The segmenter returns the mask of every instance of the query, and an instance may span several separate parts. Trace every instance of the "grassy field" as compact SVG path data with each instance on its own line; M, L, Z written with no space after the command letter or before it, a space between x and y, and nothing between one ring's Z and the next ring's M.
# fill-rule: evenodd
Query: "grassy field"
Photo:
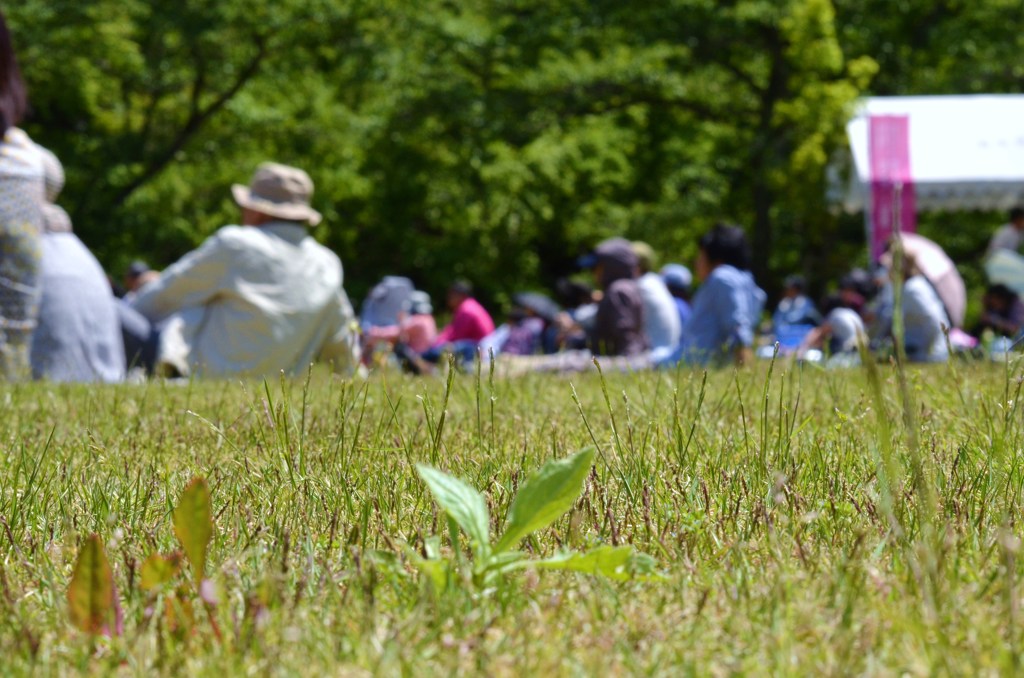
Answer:
M464 374L449 382L384 374L354 385L315 371L308 380L285 382L152 384L94 388L30 384L4 387L0 487L0 674L393 674L599 675L632 674L1006 674L1018 672L1021 654L1019 525L1023 478L1022 366L986 364L827 372L780 363L740 371L548 376L503 380ZM537 557L603 544L630 545L654 558L661 576L624 582L572 572L516 570L485 584L473 580L468 549L451 550L449 524L415 469L418 462L448 471L484 492L496 534L515 490L532 470L587 446L598 447L593 468L572 511L520 547ZM205 572L216 588L216 603L203 605L184 574L176 591L142 591L140 570L148 555L178 549L171 514L194 475L209 479L215 527ZM125 619L121 635L91 637L70 623L67 593L78 551L90 533L101 535ZM442 591L416 564L435 534L456 572Z

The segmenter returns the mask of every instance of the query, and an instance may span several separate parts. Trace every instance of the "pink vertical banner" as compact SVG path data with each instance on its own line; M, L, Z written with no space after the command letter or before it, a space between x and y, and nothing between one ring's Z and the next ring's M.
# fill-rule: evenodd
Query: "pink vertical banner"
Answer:
M907 232L916 232L916 204L910 164L909 131L909 117L905 115L880 115L869 117L869 146L871 202L870 248L872 261L877 261L884 250L886 242L896 229L898 219L900 231Z

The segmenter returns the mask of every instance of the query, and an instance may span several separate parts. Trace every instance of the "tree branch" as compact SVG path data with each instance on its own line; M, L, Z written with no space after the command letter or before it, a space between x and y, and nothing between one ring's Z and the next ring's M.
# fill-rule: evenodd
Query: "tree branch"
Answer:
M727 59L716 61L716 62L743 84L747 85L758 97L763 97L766 93L767 88L758 83L752 76Z
M123 205L133 193L160 174L174 158L214 115L218 112L256 75L267 53L263 37L256 37L257 52L228 89L224 90L218 97L203 109L198 106L199 90L202 86L203 73L200 71L192 93L192 109L186 122L165 149L154 157L136 177L119 189L114 196L111 204L114 209Z

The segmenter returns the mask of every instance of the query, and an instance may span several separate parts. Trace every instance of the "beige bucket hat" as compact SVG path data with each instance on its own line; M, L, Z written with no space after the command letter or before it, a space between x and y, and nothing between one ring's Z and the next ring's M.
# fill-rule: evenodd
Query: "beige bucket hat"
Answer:
M305 171L294 167L266 161L258 166L248 187L238 184L232 185L232 193L235 201L241 206L278 218L291 221L305 221L312 225L318 224L323 216L309 205L313 192L313 182Z

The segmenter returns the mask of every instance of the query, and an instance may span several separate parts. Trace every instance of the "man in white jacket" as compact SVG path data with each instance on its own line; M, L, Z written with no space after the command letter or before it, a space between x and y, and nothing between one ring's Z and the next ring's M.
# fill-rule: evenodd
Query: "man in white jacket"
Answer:
M336 372L351 372L359 363L359 346L354 314L343 288L342 266L338 256L312 239L305 225L317 225L322 216L309 205L314 183L303 170L274 163L260 164L249 187L234 185L231 192L242 211L242 226L224 226L199 247L144 284L129 303L156 328L139 342L139 332L125 331L129 359L140 356L158 373L181 374L261 376L278 373L297 374L315 360L331 363Z

